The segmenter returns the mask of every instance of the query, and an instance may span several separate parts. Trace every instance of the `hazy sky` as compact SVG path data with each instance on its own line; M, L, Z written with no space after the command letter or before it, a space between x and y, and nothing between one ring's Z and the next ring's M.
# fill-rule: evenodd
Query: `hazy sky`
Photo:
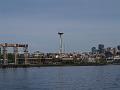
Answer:
M42 51L43 52L57 52L59 48L59 38L57 34L58 31L61 31L65 33L64 35L65 47L66 51L89 51L92 46L96 46L100 43L105 44L105 46L117 46L120 42L120 0L0 0L0 42L3 43L7 42L10 43L28 43L31 51L38 50Z

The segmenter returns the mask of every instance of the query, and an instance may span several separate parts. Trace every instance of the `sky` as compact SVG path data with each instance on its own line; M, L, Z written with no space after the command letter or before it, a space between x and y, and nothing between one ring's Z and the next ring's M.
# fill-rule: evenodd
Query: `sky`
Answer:
M92 48L90 47L96 46L96 48L98 44L103 44L107 47L112 46L110 47L115 47L120 44L120 4L120 0L0 0L0 43L25 43L29 44L29 50L31 51L52 52L58 52L59 50L59 36L56 34L59 32L64 32L64 47L66 52L79 51L88 51Z

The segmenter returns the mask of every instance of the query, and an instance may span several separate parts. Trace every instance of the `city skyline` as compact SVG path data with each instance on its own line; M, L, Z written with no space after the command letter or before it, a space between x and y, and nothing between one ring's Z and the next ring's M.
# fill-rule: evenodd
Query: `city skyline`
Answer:
M36 1L30 0L19 0L21 1L13 0L0 0L0 42L3 43L28 43L30 47L31 51L39 50L45 52L55 52L59 50L59 36L56 34L59 32L63 32L65 33L64 38L65 47L66 51L90 51L91 46L96 46L99 44L103 44L106 46L115 46L120 44L119 36L120 30L119 23L120 25L120 14L119 10L120 6L119 5L120 1L118 0L65 0L34 0Z

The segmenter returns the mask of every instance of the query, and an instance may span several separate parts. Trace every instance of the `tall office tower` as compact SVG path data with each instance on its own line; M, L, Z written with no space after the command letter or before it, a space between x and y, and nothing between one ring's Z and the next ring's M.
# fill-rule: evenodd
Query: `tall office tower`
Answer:
M96 47L93 47L91 48L92 54L96 54L97 52L97 51Z
M104 53L105 49L104 51L104 45L103 44L99 44L98 47L99 53L101 53L99 54Z

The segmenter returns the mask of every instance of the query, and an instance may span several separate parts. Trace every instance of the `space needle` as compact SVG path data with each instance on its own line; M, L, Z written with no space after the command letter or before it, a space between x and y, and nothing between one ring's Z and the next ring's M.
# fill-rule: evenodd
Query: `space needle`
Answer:
M63 50L63 37L62 37L64 33L62 32L58 32L58 34L60 37L60 47L59 52L62 56Z

